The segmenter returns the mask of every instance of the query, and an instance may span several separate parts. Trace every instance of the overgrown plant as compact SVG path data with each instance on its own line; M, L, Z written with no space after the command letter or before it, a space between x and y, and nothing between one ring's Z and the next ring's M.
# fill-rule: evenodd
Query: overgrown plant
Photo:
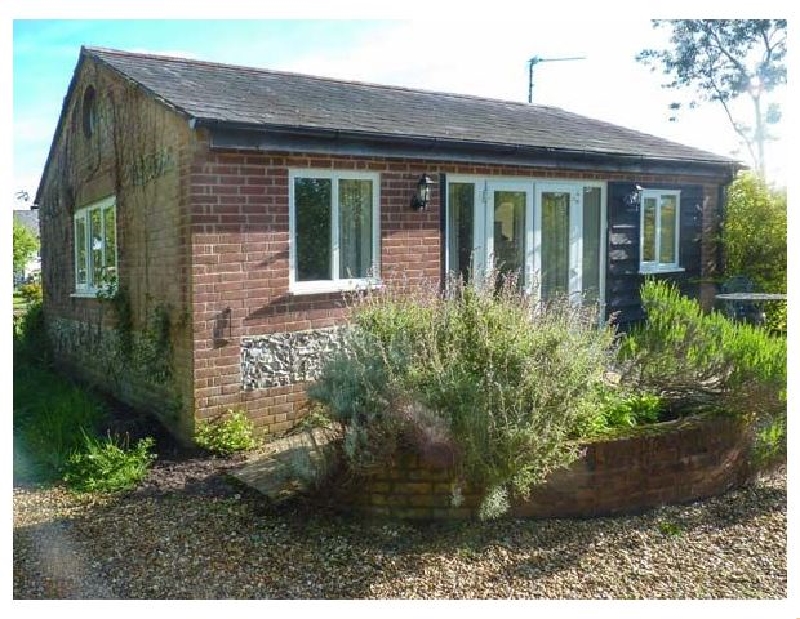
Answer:
M118 492L135 487L146 475L150 465L156 456L150 452L155 442L151 437L140 439L132 449L129 444L129 436L119 437L112 437L110 433L102 440L84 433L84 445L82 449L71 456L67 463L64 480L70 488L80 492Z
M344 335L341 351L329 358L318 381L308 389L309 397L324 404L345 428L344 450L351 466L356 469L382 464L410 446L425 456L448 458L466 482L487 490L480 512L483 517L494 517L506 510L511 495L527 496L532 485L542 482L551 470L570 464L578 455L578 446L570 439L593 413L600 384L614 344L613 331L598 324L596 312L557 299L541 305L518 289L516 278L506 275L501 285L495 276L476 284L450 280L444 296L434 286L412 288L389 284L383 290L354 296L351 303L353 326Z
M250 450L257 446L252 423L243 411L229 411L224 415L213 419L200 422L195 433L195 442L201 447L209 451L223 455L230 455L236 452Z
M657 393L674 408L695 410L705 408L722 411L771 426L777 421L777 428L785 427L787 369L786 337L772 335L765 329L731 321L718 312L704 313L696 301L681 296L674 285L663 282L646 281L640 295L648 318L641 326L633 330L622 348L622 358L627 360L626 381L642 389Z

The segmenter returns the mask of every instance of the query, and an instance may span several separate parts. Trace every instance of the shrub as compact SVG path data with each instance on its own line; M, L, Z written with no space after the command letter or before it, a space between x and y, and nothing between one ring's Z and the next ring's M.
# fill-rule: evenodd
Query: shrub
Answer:
M21 295L28 304L37 303L41 303L43 299L43 292L41 283L35 282L22 285L19 289Z
M787 196L785 191L771 190L764 180L753 174L743 173L736 178L729 188L722 233L726 276L743 275L754 282L757 290L775 293L785 293L787 284ZM767 323L769 328L786 333L786 302L766 304Z
M84 433L84 445L82 450L73 454L68 460L64 480L70 488L80 492L117 492L135 487L146 475L150 465L156 457L149 452L154 443L152 437L141 438L133 449L129 448L129 438L127 433L123 439L109 435L102 440Z
M689 408L706 407L752 419L770 420L785 418L787 369L786 337L772 335L765 329L728 320L718 312L704 313L697 302L681 296L674 285L662 282L648 281L642 286L641 298L648 318L641 326L633 330L622 348L622 357L628 360L627 380L646 390L660 395L675 408Z
M578 434L583 437L606 435L648 424L657 423L664 420L666 409L661 397L655 394L646 392L632 392L627 389L603 387L599 390L598 399L599 403L594 415L587 417L587 421Z
M232 411L228 410L226 415L208 421L204 421L199 424L195 435L195 442L200 446L212 452L224 455L230 455L236 452L253 449L257 444L253 434L253 425L243 411Z
M47 365L51 360L51 348L49 338L47 334L42 302L35 302L30 305L22 316L14 318L13 329L13 344L15 363L25 361L43 365Z
M326 405L345 430L344 449L350 465L356 469L384 463L410 445L423 454L447 453L466 481L488 490L480 513L487 518L506 510L509 494L527 496L531 486L544 480L549 471L570 464L578 454L578 446L569 440L595 408L597 389L613 347L613 334L608 327L598 327L596 311L578 309L561 300L539 304L517 290L515 279L508 276L500 287L495 280L477 286L450 280L446 296L432 288L419 288L412 292L390 286L381 291L352 298L353 328L346 332L341 350L327 361L317 382L307 389L309 397Z

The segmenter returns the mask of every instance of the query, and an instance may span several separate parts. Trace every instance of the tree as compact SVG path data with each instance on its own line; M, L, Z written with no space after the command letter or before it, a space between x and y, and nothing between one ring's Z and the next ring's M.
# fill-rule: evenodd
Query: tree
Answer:
M743 275L755 283L757 290L769 292L785 293L787 289L787 196L785 191L770 190L763 179L751 174L740 174L729 188L722 233L722 238L725 256L725 273L729 276ZM786 303L774 303L767 307L767 322L770 327L777 330L785 330Z
M14 219L13 224L13 267L15 272L24 270L25 265L28 260L39 248L39 242L35 235L24 225Z
M745 144L759 174L764 177L764 143L768 138L766 126L780 121L780 110L777 104L771 104L762 111L762 97L786 82L786 43L787 19L768 20L652 20L655 28L671 28L670 49L646 49L637 55L636 60L650 66L653 71L660 67L670 80L662 86L671 89L692 88L697 96L688 106L695 107L699 101L720 102L733 128ZM742 94L749 96L753 104L754 129L736 120L731 112L731 103ZM669 108L677 113L682 104L675 102Z

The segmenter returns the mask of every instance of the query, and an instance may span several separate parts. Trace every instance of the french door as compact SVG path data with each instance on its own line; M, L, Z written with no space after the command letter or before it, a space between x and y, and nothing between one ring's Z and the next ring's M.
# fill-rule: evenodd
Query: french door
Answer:
M480 274L493 266L502 277L514 272L520 279L520 285L541 298L567 296L575 303L603 301L605 250L605 200L603 183L586 182L549 182L459 178L448 181L447 220L447 269L466 276L470 270Z

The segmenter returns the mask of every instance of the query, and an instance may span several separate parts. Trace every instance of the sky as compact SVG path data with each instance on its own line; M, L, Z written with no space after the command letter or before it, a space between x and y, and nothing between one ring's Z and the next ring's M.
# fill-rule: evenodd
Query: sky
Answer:
M666 42L666 33L653 29L647 17L616 17L611 21L546 19L490 21L457 21L444 27L440 20L391 21L255 19L243 20L82 20L14 19L13 24L13 190L35 194L62 104L82 44L172 55L317 75L526 102L528 94L528 60L535 55L544 58L585 56L584 60L540 63L534 69L533 102L560 107L586 116L618 124L720 154L747 159L745 150L736 151L739 143L721 108L710 103L682 115L678 122L670 122L668 106L676 94L661 88L661 76L635 61L635 54L646 47L658 47ZM776 184L785 185L786 175L781 139L767 145L767 177ZM746 115L751 109L744 99L735 109ZM775 93L775 100L783 101L784 89ZM774 132L780 139L782 128L779 124Z

